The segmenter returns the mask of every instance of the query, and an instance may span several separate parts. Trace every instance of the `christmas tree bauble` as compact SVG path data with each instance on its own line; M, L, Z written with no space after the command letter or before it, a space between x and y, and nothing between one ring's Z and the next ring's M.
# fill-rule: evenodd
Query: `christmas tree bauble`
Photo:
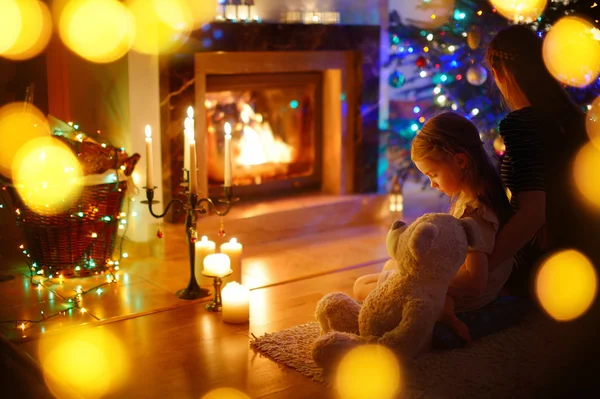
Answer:
M392 72L389 76L388 81L389 85L394 88L400 88L405 82L405 78L403 74L396 70Z
M481 40L481 31L479 27L474 26L470 31L468 34L467 39L467 43L469 47L473 50L477 49L479 47Z
M415 63L417 67L422 68L426 66L427 62L425 58L426 57L420 56L416 61L416 63Z
M486 80L488 75L486 69L480 65L472 65L467 71L466 78L467 76L467 81L471 84L475 86L479 86L483 84Z
M503 139L500 135L493 141L493 148L497 155L501 156L505 153L506 149L506 147Z

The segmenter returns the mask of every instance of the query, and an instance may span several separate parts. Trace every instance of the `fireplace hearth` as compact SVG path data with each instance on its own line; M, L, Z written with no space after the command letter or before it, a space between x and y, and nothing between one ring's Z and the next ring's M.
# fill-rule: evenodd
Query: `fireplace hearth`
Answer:
M283 24L238 24L212 23L194 32L179 54L165 56L161 61L161 101L163 177L165 198L176 196L183 189L180 185L184 142L183 126L187 108L194 106L199 189L214 199L221 194L224 134L227 122L232 131L233 173L236 194L245 203L262 203L271 208L269 198L302 202L306 196L341 196L376 192L380 146L380 132L378 127L379 77L379 26L361 26ZM175 215L172 222L182 222L183 215Z
M307 72L301 73L250 74L228 75L209 75L206 79L207 89L204 104L206 112L207 170L210 196L217 196L224 179L224 135L228 129L232 135L232 181L236 188L237 195L254 198L320 190L322 157L321 145L322 77L320 73Z

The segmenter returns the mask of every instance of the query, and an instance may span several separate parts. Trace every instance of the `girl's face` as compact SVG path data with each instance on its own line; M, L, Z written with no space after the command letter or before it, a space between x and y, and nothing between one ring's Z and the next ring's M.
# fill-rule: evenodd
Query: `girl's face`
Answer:
M426 160L415 161L414 163L418 170L429 178L431 183L431 187L436 189L449 196L457 195L462 190L462 161L457 159L446 162L437 162L430 159L424 159Z

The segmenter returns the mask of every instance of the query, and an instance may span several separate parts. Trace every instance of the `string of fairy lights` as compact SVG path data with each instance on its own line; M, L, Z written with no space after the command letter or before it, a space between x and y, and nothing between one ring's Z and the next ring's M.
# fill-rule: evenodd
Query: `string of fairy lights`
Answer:
M88 289L83 289L80 284L74 289L72 295L61 294L51 287L46 286L46 283L56 284L57 278L59 287L64 284L64 276L59 271L57 275L53 273L46 275L43 268L32 260L31 254L23 244L18 246L29 271L29 282L37 290L48 289L55 295L67 302L67 307L49 315L42 310L39 318L0 320L0 325L10 325L14 328L23 332L31 325L42 323L59 316L68 315L77 310L82 314L88 312L82 304L83 296L93 292L99 295L103 292L103 287L118 283L119 278L116 273L123 258L127 258L128 254L122 250L129 225L128 221L131 215L131 202L133 198L126 196L126 211L120 213L117 217L119 221L117 231L119 241L118 245L118 259L110 259L102 270L95 270L94 275L105 274L106 280ZM87 259L84 254L82 259L73 269L80 272L83 268L93 270L98 266L93 259ZM9 185L2 182L0 192L0 210L7 207L9 203L6 199L4 193ZM78 125L69 123L75 129L77 141L81 142L87 139L86 135L78 131ZM98 220L105 222L106 227L112 220L112 216L102 215ZM16 205L14 211L18 222L21 215L20 209ZM117 177L114 183L114 189L118 190L119 182ZM89 253L94 241L82 253ZM96 231L92 233L92 237L96 237L103 231ZM56 130L54 135L62 135L63 132ZM114 168L115 176L118 176L118 168ZM83 217L83 212L79 212L76 216ZM107 143L102 143L101 147L106 147ZM97 318L90 314L92 318Z

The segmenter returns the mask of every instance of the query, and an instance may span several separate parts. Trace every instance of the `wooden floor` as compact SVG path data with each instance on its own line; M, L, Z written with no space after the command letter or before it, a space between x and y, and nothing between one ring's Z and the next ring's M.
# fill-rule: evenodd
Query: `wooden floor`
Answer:
M64 280L61 285L56 279L45 281L41 289L34 288L26 276L28 269L16 256L18 251L6 251L7 241L3 240L0 255L0 271L16 276L13 280L0 283L0 362L9 373L3 376L21 389L19 397L42 397L43 379L41 370L50 371L55 375L46 377L51 388L56 391L56 381L79 381L66 397L78 397L72 390L82 393L82 397L97 397L101 390L104 398L201 398L216 388L231 387L253 398L334 398L335 393L299 374L253 352L249 347L250 334L258 336L312 321L316 304L323 295L335 291L351 293L354 282L359 276L378 271L388 257L384 240L389 224L388 220L382 224L356 226L251 246L244 249L243 282L251 288L251 321L245 325L223 324L220 314L207 312L203 307L210 298L192 301L179 300L173 293L186 286L189 276L182 225L165 225L165 258L127 259L118 274L118 283L103 288L102 292L85 294L82 303L87 312L73 312L42 323L28 325L24 331L2 321L25 318L38 319L42 311L47 315L71 306L67 299L79 285L86 291L102 281L103 276ZM85 352L69 353L75 339L88 331L116 339L109 347L103 347L104 340L96 345L100 352L85 357ZM412 213L403 218L408 221L431 209L423 209L423 198L416 197L410 207ZM46 356L54 347L61 356ZM16 372L19 368L28 371L23 375Z
M45 331L36 331L37 325L23 332L13 329L3 331L17 349L43 364L40 353L42 345L58 345L66 339L71 339L84 329L91 328L117 338L129 368L122 372L123 380L103 397L112 398L201 398L211 390L222 387L232 387L254 398L328 398L334 395L324 386L314 383L293 370L283 368L272 361L256 354L249 347L250 332L256 336L277 331L313 320L315 305L324 294L334 291L350 293L356 277L379 270L387 256L382 240L388 227L379 225L361 227L275 243L250 251L244 263L245 279L256 286L251 292L251 323L244 325L223 324L220 314L204 310L205 301L183 301L173 297L173 292L184 285L187 272L181 263L169 258L163 263L150 259L136 261L121 271L121 282L102 299L84 299L83 304L89 307L89 314L75 314L58 325L48 324ZM27 306L33 314L56 300L32 298ZM5 319L24 306L0 306L0 315ZM3 298L14 298L19 293L7 291L0 286ZM41 293L29 288L28 295L52 295L50 288ZM91 370L101 379L111 370ZM9 283L22 288L26 282L17 280ZM178 274L167 270L176 266L184 271ZM64 367L70 367L70 362L65 360Z

